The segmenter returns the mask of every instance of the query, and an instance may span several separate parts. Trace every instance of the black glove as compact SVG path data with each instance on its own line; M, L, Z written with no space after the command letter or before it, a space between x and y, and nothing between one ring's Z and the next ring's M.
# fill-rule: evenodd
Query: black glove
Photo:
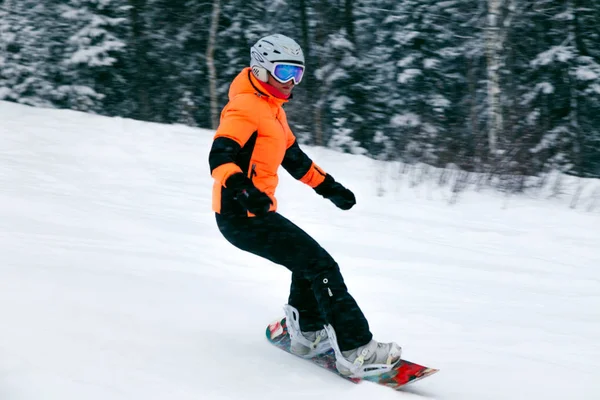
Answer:
M348 210L356 204L356 200L353 192L334 180L334 179L331 175L327 174L324 181L314 189L317 193L333 202L337 207L343 210Z
M228 178L225 183L226 187L234 191L236 200L249 212L257 216L264 215L269 211L272 201L269 196L255 187L250 179L242 173L235 173Z

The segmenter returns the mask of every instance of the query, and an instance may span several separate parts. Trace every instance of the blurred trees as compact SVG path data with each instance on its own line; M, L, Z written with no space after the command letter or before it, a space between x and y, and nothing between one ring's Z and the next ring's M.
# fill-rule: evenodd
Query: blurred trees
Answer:
M272 1L196 0L0 0L0 99L38 106L59 107L152 121L214 127L216 111L226 103L229 83L249 61L249 47L260 37L277 31L296 39L305 49L307 74L287 108L292 127L301 141L386 160L399 159L409 163L421 162L440 167L452 165L466 171L526 176L556 170L580 176L600 177L600 43L600 0L403 0L278 0Z

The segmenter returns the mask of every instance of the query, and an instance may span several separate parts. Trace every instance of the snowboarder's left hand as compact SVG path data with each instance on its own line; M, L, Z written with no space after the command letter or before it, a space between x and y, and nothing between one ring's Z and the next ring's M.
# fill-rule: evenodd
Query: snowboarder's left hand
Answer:
M348 210L356 204L356 198L352 191L351 191L336 181L331 175L327 174L324 181L314 189L318 194L331 201L339 208L343 210Z
M249 212L257 216L262 216L268 213L273 202L269 196L255 187L250 178L246 177L243 173L233 173L226 181L226 187L232 189L235 193L235 199Z

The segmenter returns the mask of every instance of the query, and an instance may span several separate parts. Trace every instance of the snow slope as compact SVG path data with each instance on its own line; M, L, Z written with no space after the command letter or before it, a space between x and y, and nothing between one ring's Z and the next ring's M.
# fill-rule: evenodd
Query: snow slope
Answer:
M212 137L211 131L94 116L70 111L43 110L0 101L0 400L253 399L284 395L289 400L313 398L376 399L520 400L600 399L600 214L570 209L561 203L529 198L512 198L507 208L504 197L491 193L467 193L456 205L448 206L443 191L431 186L409 189L402 180L384 197L375 196L375 169L368 159L311 148L305 149L321 166L357 193L358 206L344 213L283 172L279 191L280 211L316 237L339 262L350 289L368 317L377 339L398 341L404 348L404 358L442 369L440 373L398 393L369 383L353 385L270 346L263 336L266 325L281 314L289 283L289 271L233 248L218 234L210 208L211 181L206 160Z

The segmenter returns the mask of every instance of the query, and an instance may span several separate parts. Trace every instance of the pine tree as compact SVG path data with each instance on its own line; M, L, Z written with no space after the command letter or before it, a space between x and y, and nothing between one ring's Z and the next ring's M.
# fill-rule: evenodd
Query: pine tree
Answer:
M58 93L56 83L53 79L53 70L55 66L51 62L51 56L49 40L52 40L52 16L56 16L53 2L41 2L30 0L20 0L18 1L5 1L0 9L0 100L6 100L34 106L51 107Z
M575 98L572 104L576 109L577 134L575 148L574 173L581 176L592 177L600 177L600 113L597 112L600 108L600 49L598 45L600 38L600 12L600 0L587 1L573 0L570 7L573 11L571 26L575 48L578 54L574 65L571 69L570 74Z
M453 158L446 153L452 149L451 141L454 133L464 131L464 106L459 108L466 93L466 72L461 36L455 34L454 29L467 18L459 7L465 3L408 0L400 3L391 1L382 3L383 7L391 10L379 26L378 41L376 49L379 53L371 56L380 60L380 72L388 75L380 81L387 82L390 112L388 119L388 129L394 133L396 145L403 159L409 162L419 161L442 166Z
M317 16L323 23L316 28L315 38L316 42L314 47L316 54L317 67L315 71L315 79L318 84L313 92L316 97L314 103L317 144L327 144L339 150L360 154L365 153L373 135L372 127L368 123L365 106L368 100L370 74L364 69L369 66L360 55L362 46L356 33L357 15L361 15L352 1L345 1L341 8L334 2L321 2L315 9Z
M597 22L597 14L573 0L565 1L548 0L527 9L522 21L513 33L520 41L514 41L515 67L512 72L514 78L518 83L518 108L510 107L513 111L514 132L512 136L516 139L515 153L521 157L513 157L516 165L526 166L526 173L533 174L554 169L586 176L594 171L594 155L598 150L596 138L598 137L597 115L591 110L598 107L600 74L598 54L594 54L595 47L589 39L594 37L594 29L588 30L588 23Z
M349 41L347 32L343 27L339 32L330 34L322 50L323 54L321 57L323 64L316 72L316 78L321 83L320 88L321 99L318 104L327 110L323 115L328 146L332 147L340 151L345 151L357 154L361 154L367 151L362 147L365 138L361 136L361 132L363 119L360 108L364 103L362 82L357 72L360 68L358 60L355 55L355 44Z
M65 93L64 106L74 109L119 115L123 111L121 104L124 100L123 87L123 69L125 65L126 49L126 42L128 34L126 13L128 9L125 0L70 0L61 7L61 16L64 22L69 24L72 32L64 48L65 82L63 86Z

